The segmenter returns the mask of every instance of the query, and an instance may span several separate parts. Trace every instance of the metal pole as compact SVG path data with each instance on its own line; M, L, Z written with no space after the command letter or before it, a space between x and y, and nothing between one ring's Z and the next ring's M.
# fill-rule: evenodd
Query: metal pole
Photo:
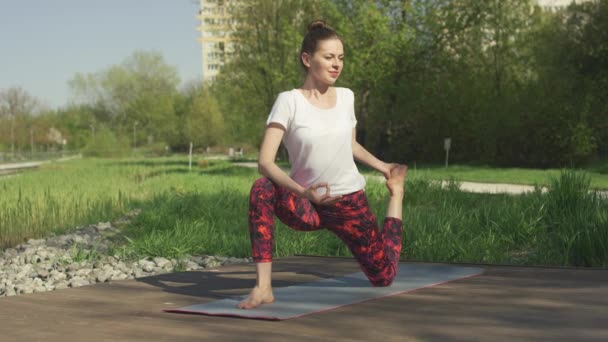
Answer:
M34 155L34 129L32 128L30 129L31 139L31 149L32 159Z
M194 143L190 142L189 151L189 170L191 170L192 164L192 154L193 144Z
M136 128L138 124L137 120L136 122L135 120L133 127L133 149L137 148L136 147Z
M14 124L15 119L15 115L11 113L11 127L10 131L11 141L11 158L14 158L15 152L14 130L14 128L15 122Z

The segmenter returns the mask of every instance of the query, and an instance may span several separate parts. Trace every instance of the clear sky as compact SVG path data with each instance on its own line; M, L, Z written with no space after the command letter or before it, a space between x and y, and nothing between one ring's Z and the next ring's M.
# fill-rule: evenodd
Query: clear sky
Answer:
M177 66L182 83L201 77L201 50L196 29L197 23L198 1L190 0L0 0L0 90L13 86L19 86L52 108L66 105L71 96L67 82L78 72L91 73L101 71L112 65L121 63L136 50L155 51L161 52L167 64Z

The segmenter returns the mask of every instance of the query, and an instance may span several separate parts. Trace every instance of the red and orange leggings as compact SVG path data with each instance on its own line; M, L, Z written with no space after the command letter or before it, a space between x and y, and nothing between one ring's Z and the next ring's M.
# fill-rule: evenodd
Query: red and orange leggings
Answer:
M312 231L326 228L338 236L347 246L372 284L376 286L390 286L396 274L402 245L402 223L400 219L389 217L385 218L383 229L380 233L376 220L368 205L367 199L363 190L343 196L338 203L330 205L316 205L286 189L275 184L267 178L260 178L254 182L250 194L249 221L249 229L252 247L253 262L272 262L274 219L275 214L287 226L300 231Z

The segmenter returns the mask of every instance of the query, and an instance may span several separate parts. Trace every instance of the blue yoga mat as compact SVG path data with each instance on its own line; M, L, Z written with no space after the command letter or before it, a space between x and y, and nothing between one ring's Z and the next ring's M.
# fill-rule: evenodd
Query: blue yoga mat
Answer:
M473 267L457 266L441 264L416 264L400 263L398 273L392 285L388 287L373 287L362 272L352 274L340 277L320 280L282 288L273 288L275 302L271 304L265 304L253 309L245 310L236 307L239 302L247 295L173 309L166 309L165 312L183 313L268 320L284 320L324 311L347 305L359 303L370 300L394 295L455 280L474 276L482 273L484 269Z

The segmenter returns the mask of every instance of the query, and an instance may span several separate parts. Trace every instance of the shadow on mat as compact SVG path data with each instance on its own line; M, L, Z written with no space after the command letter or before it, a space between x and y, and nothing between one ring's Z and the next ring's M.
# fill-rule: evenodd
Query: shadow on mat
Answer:
M237 297L248 294L251 289L255 284L255 266L252 264L246 267L251 267L251 271L235 271L207 270L172 273L135 279L138 281L160 288L169 293L213 299L221 299ZM273 279L272 284L274 289L296 285L306 286L306 283L327 278L334 278L335 274L313 271L309 271L295 270L290 267L283 267L280 265L273 265ZM277 274L286 272L299 275L311 276L317 279L312 279L293 281L278 279ZM369 282L356 279L348 279L348 286L357 287L370 287ZM345 286L345 282L338 282L340 283L327 284L327 287ZM345 281L347 277L339 277Z

